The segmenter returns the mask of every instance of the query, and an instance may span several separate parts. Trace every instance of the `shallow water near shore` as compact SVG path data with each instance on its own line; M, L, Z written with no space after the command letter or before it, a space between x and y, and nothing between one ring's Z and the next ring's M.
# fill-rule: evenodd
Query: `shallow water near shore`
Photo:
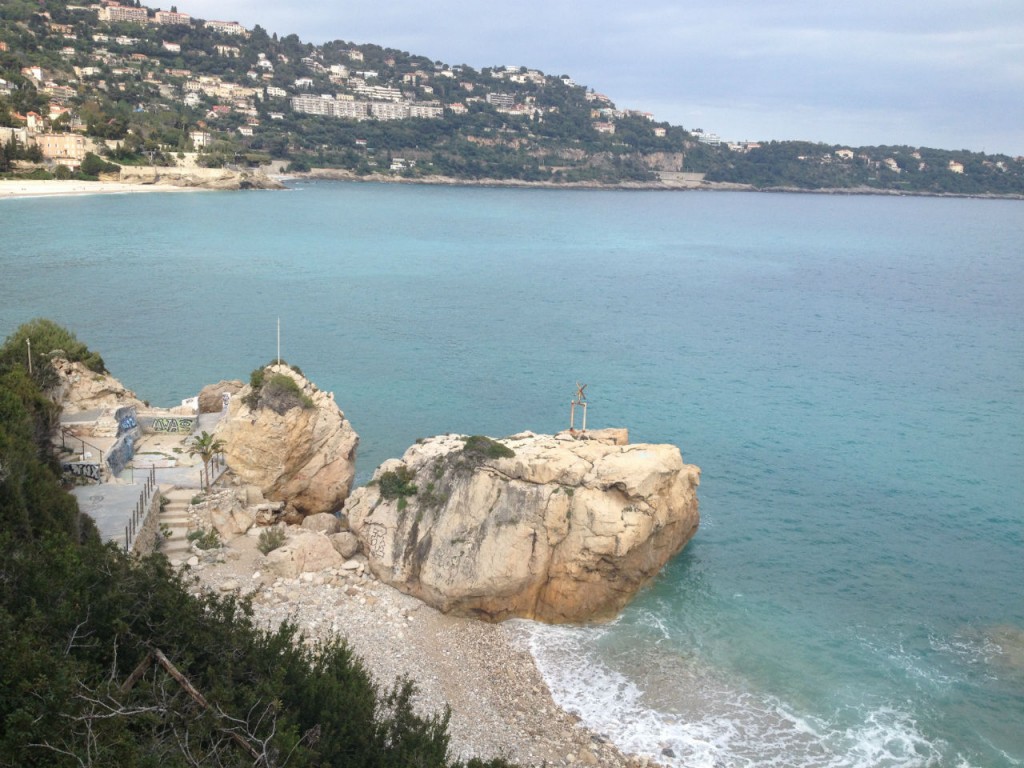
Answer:
M276 320L282 318L282 355L335 397L361 436L358 482L419 437L450 431L493 434L564 429L576 380L588 383L590 426L629 426L632 440L677 443L687 461L702 466L701 529L686 550L612 624L580 628L528 626L531 648L559 703L625 748L679 766L1012 766L1024 764L1024 577L1024 208L1020 202L832 196L478 189L318 183L279 193L126 196L4 201L0 209L0 333L36 315L50 317L74 329L140 397L167 406L222 378L241 378L276 355Z

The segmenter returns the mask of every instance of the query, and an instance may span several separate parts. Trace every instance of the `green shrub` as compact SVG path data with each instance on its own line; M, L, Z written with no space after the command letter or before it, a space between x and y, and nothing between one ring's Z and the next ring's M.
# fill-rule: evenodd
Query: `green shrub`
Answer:
M250 385L253 389L258 390L263 386L266 370L262 367L253 370L250 375Z
M32 369L33 378L43 390L51 389L57 382L57 376L52 364L52 357L62 357L73 362L80 362L90 370L99 373L105 373L105 365L101 356L93 352L71 332L54 322L44 318L38 318L20 325L5 341L0 350L0 372L15 366L26 367L29 348L27 341L31 341Z
M198 529L188 533L186 538L190 542L195 543L198 548L202 550L207 550L219 548L223 545L216 530L212 529L208 532L204 529Z
M479 435L467 437L462 452L464 456L485 459L510 458L515 456L515 452L510 448L488 437Z
M284 545L286 538L285 532L279 528L268 528L262 532L259 536L257 545L260 552L265 555L274 550Z
M411 482L414 478L414 473L407 467L403 465L397 469L384 472L377 481L381 496L387 500L404 499L417 493L417 486Z
M44 168L36 168L25 174L16 177L27 180L52 180L55 176Z
M91 152L87 152L80 166L80 172L82 176L91 177L97 177L100 173L121 171L120 165L108 162Z
M303 392L298 383L287 374L279 373L268 374L267 368L272 364L252 371L250 378L251 392L243 398L243 402L252 409L263 407L268 408L282 415L293 407L312 408L314 404L311 398Z

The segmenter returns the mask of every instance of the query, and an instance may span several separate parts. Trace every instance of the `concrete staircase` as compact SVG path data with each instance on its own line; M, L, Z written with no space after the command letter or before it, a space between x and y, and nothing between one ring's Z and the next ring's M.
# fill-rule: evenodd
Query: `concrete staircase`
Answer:
M197 490L186 488L173 488L161 491L169 501L160 513L159 522L161 530L171 530L170 538L163 541L160 550L170 561L185 561L191 556L191 546L186 537L188 532L188 518L187 509Z

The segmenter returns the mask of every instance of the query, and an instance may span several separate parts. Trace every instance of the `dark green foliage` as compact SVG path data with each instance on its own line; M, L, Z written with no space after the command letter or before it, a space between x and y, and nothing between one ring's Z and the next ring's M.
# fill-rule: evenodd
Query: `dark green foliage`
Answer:
M280 415L295 407L310 408L314 406L312 399L303 392L297 382L288 375L281 373L268 374L267 368L271 365L256 369L251 373L250 384L252 391L243 398L243 402L252 409L263 407L273 410ZM296 366L290 366L292 370L302 376L301 370Z
M49 437L58 417L58 408L42 395L25 370L19 368L0 374L0 530L18 540L35 539L55 532L75 540L96 534L90 518L80 516L75 500L61 489L58 469L49 452Z
M28 368L28 352L31 348L33 380L46 390L58 382L51 360L52 356L59 356L73 362L80 362L94 372L105 372L105 365L101 356L93 352L70 331L48 319L39 318L20 325L5 341L0 350L0 372L17 367ZM30 348L26 341L31 341Z
M506 446L485 436L476 435L466 438L462 453L465 457L470 458L489 459L510 458L515 456L515 452Z
M80 166L81 173L87 176L97 177L101 173L115 172L121 170L119 165L105 161L101 158L92 152L87 152Z
M314 407L311 399L302 392L296 381L286 374L273 374L265 383L261 391L260 404L281 414L292 408L307 408Z
M209 531L202 529L198 529L189 533L186 538L189 542L194 543L199 549L206 550L215 549L221 547L222 543L216 529L211 528Z
M416 494L418 489L412 481L415 474L407 467L403 465L397 469L383 472L378 481L381 496L387 500L402 499Z

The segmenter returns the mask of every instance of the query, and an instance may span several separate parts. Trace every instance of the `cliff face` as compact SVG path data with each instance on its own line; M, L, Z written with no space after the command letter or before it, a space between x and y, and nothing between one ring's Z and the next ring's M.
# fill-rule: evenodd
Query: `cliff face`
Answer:
M267 377L286 376L295 382L295 402L290 405L286 398L277 398L272 403L250 406L243 401L254 391L248 384L230 402L228 413L217 428L217 436L227 444L224 453L228 466L243 483L257 486L268 499L287 502L300 515L336 511L347 498L352 486L358 436L334 401L333 394L320 391L300 374L283 365L267 367Z
M694 535L699 521L696 492L700 469L683 463L679 449L670 445L624 445L623 430L583 440L526 433L499 441L504 450L485 438L435 437L410 448L400 460L390 460L377 469L372 485L356 490L344 508L350 528L359 537L376 577L446 612L497 620L518 616L553 622L575 622L611 617Z
M61 358L54 358L53 365L59 380L58 388L54 395L54 399L61 404L65 413L74 413L98 409L113 409L124 406L133 406L140 410L146 406L137 398L134 392L129 390L110 374L91 371L81 363L68 361Z
M144 166L124 166L114 180L126 183L147 185L152 184L179 187L218 190L255 189L284 189L284 185L258 170L237 170L210 168L187 168Z

